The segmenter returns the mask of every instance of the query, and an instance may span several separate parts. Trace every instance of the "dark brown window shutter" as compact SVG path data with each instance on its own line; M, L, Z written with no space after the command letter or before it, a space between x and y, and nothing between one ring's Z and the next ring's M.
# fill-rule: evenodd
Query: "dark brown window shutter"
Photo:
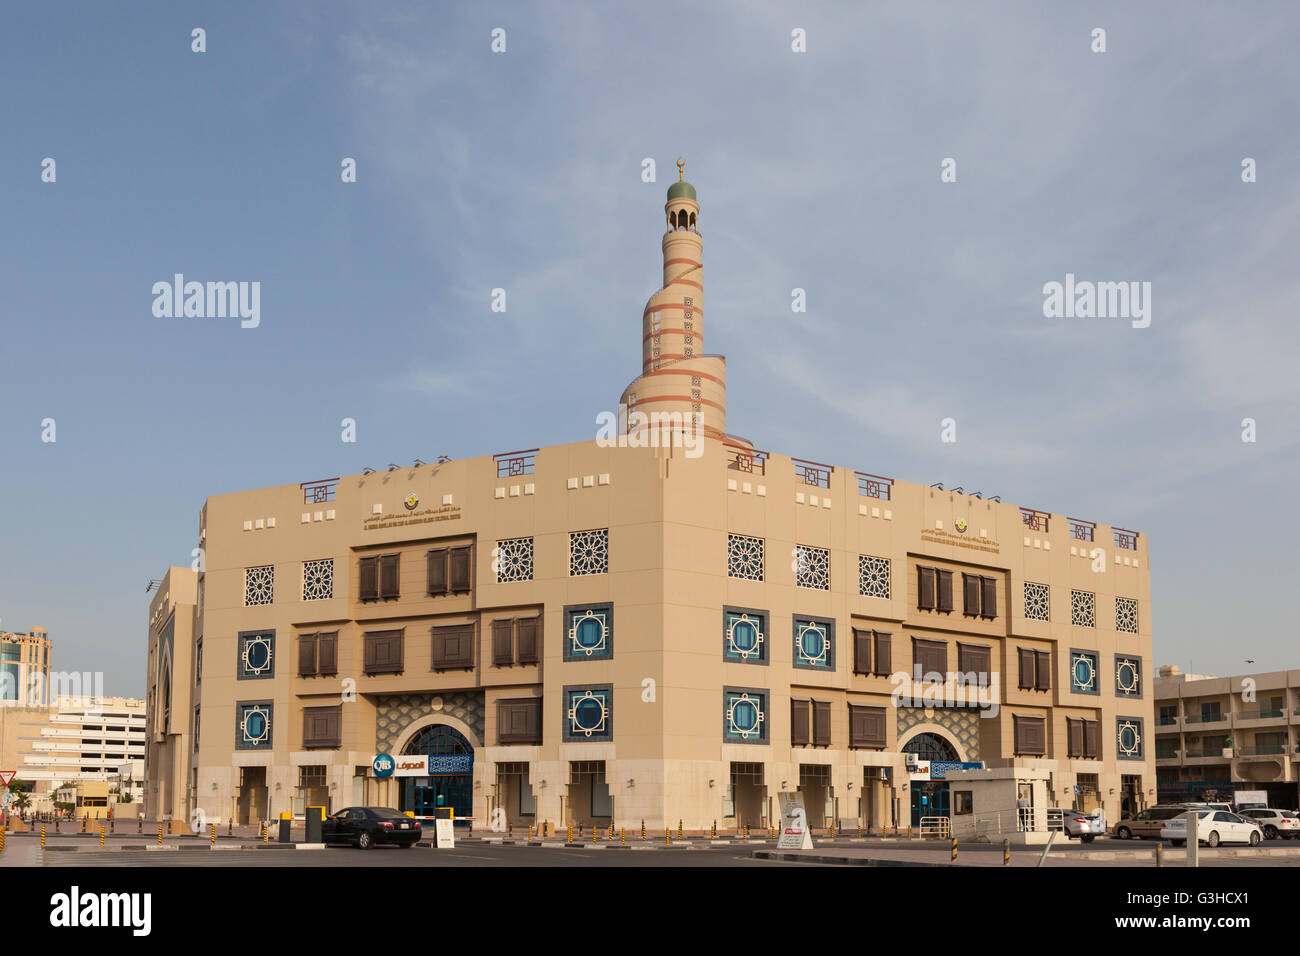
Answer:
M513 619L497 619L492 622L492 653L494 666L508 666L514 664L513 643L513 631L514 623Z
M1038 718L1015 716L1014 721L1015 752L1022 755L1041 756L1045 754L1044 741L1044 718Z
M937 570L937 588L936 609L941 612L951 612L953 608L953 572L944 570Z
M299 660L298 673L300 677L306 677L317 676L316 652L317 643L315 634L304 634L299 636Z
M991 577L982 577L980 581L982 590L982 609L981 616L988 619L994 619L997 615L997 596L996 579Z
M882 707L861 706L850 704L850 748L882 749L886 746L885 731L886 709Z
M317 670L320 676L332 676L337 674L337 632L331 632L317 635Z
M540 618L534 617L532 618L522 618L518 620L518 660L520 664L535 664L539 662L539 642Z
M403 632L399 630L370 632L364 635L364 649L365 670L367 674L398 673L403 670Z
M386 599L399 597L399 554L381 555L380 566L380 597Z
M469 546L451 548L450 557L450 590L455 593L467 592L471 590L471 550Z
M359 588L359 599L363 601L368 600L374 600L378 598L378 557L362 557L360 561Z
M812 701L813 717L813 742L815 746L829 747L831 743L831 703L827 701Z
M946 642L933 641L914 638L914 665L920 667L923 680L928 679L930 674L935 673L946 676L947 666L947 647Z
M1069 757L1081 757L1084 753L1084 724L1081 719L1067 718Z
M935 569L922 567L918 571L918 608L922 610L935 610Z
M1033 689L1035 685L1035 659L1033 650L1025 648L1018 648L1019 670L1019 678L1018 685L1020 689Z
M502 699L498 703L498 743L503 744L541 744L540 732L541 698Z
M1083 720L1084 740L1083 755L1090 759L1100 759L1099 744L1099 722L1094 720Z
M973 673L977 675L991 673L991 650L988 646L964 644L959 644L959 670L965 674Z
M341 705L322 707L308 707L303 709L304 728L303 735L304 748L325 749L335 749L341 746Z
M875 632L874 674L888 677L892 671L892 650L891 633Z
M857 675L871 675L871 655L873 631L853 628L854 648L854 668L853 673Z
M963 572L964 614L968 616L980 616L980 577Z
M806 699L791 699L791 746L802 746L810 743L810 701Z
M1051 659L1050 652L1044 651L1035 651L1036 661L1036 689L1045 691L1051 689Z
M445 595L449 591L448 570L448 549L440 548L428 551L427 561L428 595Z

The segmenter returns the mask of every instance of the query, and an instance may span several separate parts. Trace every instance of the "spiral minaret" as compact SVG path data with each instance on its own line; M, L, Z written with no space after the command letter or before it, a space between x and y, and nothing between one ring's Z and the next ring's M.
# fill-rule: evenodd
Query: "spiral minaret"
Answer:
M726 379L725 356L703 354L703 295L702 242L698 229L699 205L694 187L684 180L679 161L679 181L669 187L665 209L667 228L662 240L663 284L645 305L642 322L642 373L624 391L620 404L627 406L631 423L628 433L637 432L638 411L654 421L654 413L680 414L682 423L695 423L707 438L726 438Z

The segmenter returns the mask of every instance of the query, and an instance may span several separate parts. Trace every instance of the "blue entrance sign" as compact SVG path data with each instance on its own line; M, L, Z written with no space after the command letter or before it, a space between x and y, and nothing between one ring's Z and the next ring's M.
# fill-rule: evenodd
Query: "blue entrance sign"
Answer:
M473 753L467 754L433 754L428 756L428 775L450 775L471 774L473 770Z
M930 761L930 776L932 780L945 780L948 772L957 770L984 769L983 762L935 761Z

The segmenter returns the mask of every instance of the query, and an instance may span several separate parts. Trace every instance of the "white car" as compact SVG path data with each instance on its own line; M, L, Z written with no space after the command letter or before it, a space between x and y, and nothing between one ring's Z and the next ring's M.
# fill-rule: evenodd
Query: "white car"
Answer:
M1083 843L1090 843L1099 835L1104 835L1107 831L1103 811L1098 810L1090 814L1074 811L1064 811L1062 817L1063 831L1067 840L1078 836Z
M1264 838L1270 840L1279 839L1293 839L1300 835L1300 819L1295 812L1266 808L1243 809L1241 815L1253 820L1262 827Z
M1244 843L1256 847L1263 839L1263 831L1258 823L1227 811L1204 809L1194 809L1197 816L1197 840L1211 847L1216 847L1223 843ZM1178 816L1166 822L1160 833L1161 839L1171 841L1174 846L1186 845L1188 834L1185 816Z

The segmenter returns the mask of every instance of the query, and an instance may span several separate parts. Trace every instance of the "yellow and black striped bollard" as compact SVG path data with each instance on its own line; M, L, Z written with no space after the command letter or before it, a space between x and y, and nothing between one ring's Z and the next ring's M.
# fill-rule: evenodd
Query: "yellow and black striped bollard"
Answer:
M40 844L43 849L46 844L46 825L42 823L41 830L41 840Z
M215 845L216 839L215 824L210 824L210 845Z
M1003 866L1010 866L1010 839L1003 839Z
M101 848L105 845L105 827L101 824L99 828L99 844Z
M957 859L958 843L956 836L951 839L951 862L955 863Z
M567 826L567 834L566 843L573 843L573 835L572 833L573 829L571 824Z
M665 830L665 847L670 846L670 828L666 827Z
M626 846L626 828L621 826L620 831L620 846Z
M158 827L157 841L157 845L161 846L163 842L163 835L164 825L160 823Z
M642 820L641 825L641 841L644 842L646 841L646 829L645 822L646 821Z

